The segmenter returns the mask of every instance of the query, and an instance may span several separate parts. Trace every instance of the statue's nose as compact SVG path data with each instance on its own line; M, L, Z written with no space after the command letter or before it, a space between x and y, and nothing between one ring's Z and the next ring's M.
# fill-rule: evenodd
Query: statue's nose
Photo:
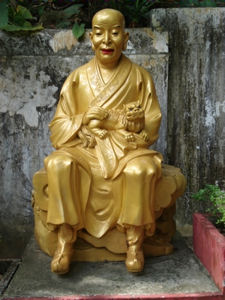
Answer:
M106 45L110 43L110 37L108 32L105 32L104 36L104 40L103 41Z

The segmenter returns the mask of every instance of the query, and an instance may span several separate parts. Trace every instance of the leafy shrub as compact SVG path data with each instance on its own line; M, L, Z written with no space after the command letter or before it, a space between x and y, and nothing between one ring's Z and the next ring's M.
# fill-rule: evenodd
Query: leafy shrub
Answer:
M85 29L84 30L85 25L82 23L78 23L79 19L78 17L81 11L82 4L76 3L75 4L76 0L66 1L65 5L62 1L44 0L36 0L32 1L26 0L1 0L0 5L0 29L13 32L20 31L34 31L43 29L44 27L51 28L72 28L74 34L77 39L81 37L84 33Z
M218 5L221 6L225 6L224 0L31 0L0 0L0 29L13 32L22 31L33 31L40 30L44 28L71 28L76 38L80 38L85 33L85 26L90 28L93 15L99 10L103 8L113 8L121 11L125 17L127 27L142 27L148 25L148 14L151 8L164 7L200 7L209 6L213 7Z
M196 193L192 195L192 198L198 201L203 202L207 205L209 205L209 206L206 210L206 211L212 218L214 223L221 225L225 228L225 191L220 189L218 185L212 185L208 184L202 189L201 189Z
M217 4L215 0L181 0L180 2L180 6L183 7L216 7Z
M33 17L29 10L25 7L18 4L16 4L13 0L10 4L7 0L2 0L0 3L0 29L3 29L7 31L21 31L19 30L28 31L33 31L43 29L43 28L40 24L33 26L32 23Z

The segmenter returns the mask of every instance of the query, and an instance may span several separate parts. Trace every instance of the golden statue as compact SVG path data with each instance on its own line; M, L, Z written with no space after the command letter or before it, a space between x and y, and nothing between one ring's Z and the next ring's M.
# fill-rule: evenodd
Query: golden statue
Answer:
M161 113L152 79L148 72L125 57L121 52L126 49L129 35L124 29L125 24L123 15L118 11L111 9L105 9L96 13L93 19L90 37L95 56L91 61L72 72L63 85L58 106L54 118L50 124L51 141L56 150L44 160L45 168L34 175L34 190L35 234L41 248L52 257L51 271L61 274L68 272L71 260L118 260L125 259L127 270L133 272L140 272L144 266L144 253L156 255L166 254L172 251L172 247L169 243L175 229L173 220L174 204L177 197L183 193L185 186L185 179L178 169L168 166L161 167L162 158L161 154L148 148L157 140L161 117ZM92 245L92 256L87 253L88 243ZM104 249L109 254L97 254ZM76 241L78 236L80 241Z

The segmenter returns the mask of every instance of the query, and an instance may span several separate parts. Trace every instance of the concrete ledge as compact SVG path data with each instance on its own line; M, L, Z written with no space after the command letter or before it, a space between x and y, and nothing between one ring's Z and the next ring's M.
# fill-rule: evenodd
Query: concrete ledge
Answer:
M143 273L138 275L128 273L123 262L96 262L98 263L76 262L72 263L71 270L68 274L61 276L51 273L50 268L50 264L51 258L39 250L34 240L32 239L25 252L22 263L15 275L4 295L4 300L9 299L63 299L67 300L77 299L81 300L86 299L187 299L223 299L222 294L210 277L208 273L196 259L192 251L186 245L183 239L178 235L174 241L175 252L171 255L146 259L145 266Z
M90 30L86 30L85 36L78 42L73 35L71 30L64 30L46 29L42 31L26 35L7 33L0 31L0 56L59 56L57 55L66 56L70 56L79 55L83 56L88 55L92 55L91 43L88 37ZM168 53L168 33L150 29L151 28L137 28L133 29L126 29L130 34L127 50L125 51L125 55L136 54L136 55L153 54L163 54Z
M204 215L197 213L193 217L193 237L194 251L197 256L209 272L218 287L219 287L223 294L225 294L225 288L224 284L225 280L225 238L208 220Z

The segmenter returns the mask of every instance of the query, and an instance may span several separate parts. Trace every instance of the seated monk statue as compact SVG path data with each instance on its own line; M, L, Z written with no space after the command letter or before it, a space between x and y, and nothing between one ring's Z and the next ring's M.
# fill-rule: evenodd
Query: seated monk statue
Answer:
M81 230L96 238L100 239L110 230L115 229L125 233L127 247L125 263L128 271L133 272L139 272L143 270L144 265L143 244L144 238L153 236L156 229L156 218L162 210L172 203L162 204L156 203L156 188L162 177L162 155L156 151L148 149L157 139L161 118L161 113L153 81L150 75L146 70L130 61L122 52L126 48L129 36L125 29L125 23L123 15L118 11L111 9L104 9L94 14L90 36L91 44L95 54L94 58L71 73L64 83L55 115L49 126L51 133L51 141L56 151L47 156L44 162L47 184L48 201L45 208L46 216L46 226L57 234L57 243L51 263L51 271L61 274L68 272L72 258L74 244Z

